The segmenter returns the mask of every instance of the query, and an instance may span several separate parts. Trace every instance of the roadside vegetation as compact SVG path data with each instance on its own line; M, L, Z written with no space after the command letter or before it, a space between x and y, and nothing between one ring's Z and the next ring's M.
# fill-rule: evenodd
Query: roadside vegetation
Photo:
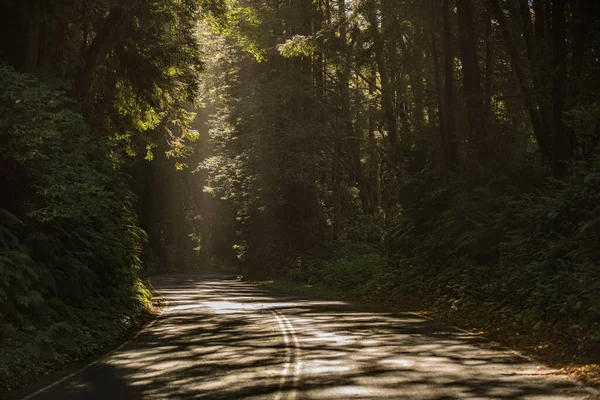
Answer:
M0 99L2 138L2 187L12 189L3 193L0 211L0 341L0 374L1 390L22 382L21 378L46 372L50 366L61 365L92 354L121 336L129 329L140 324L146 315L150 296L136 274L140 266L139 258L146 235L137 225L132 207L134 198L114 160L97 156L111 152L110 146L88 133L89 129L81 115L65 108L66 100L59 91L50 88L31 76L17 73L13 68L0 66Z
M211 0L26 0L2 2L0 11L0 173L0 392L102 350L151 316L151 297L140 278L163 272L235 266L244 279L279 282L308 291L425 312L489 334L563 364L600 365L600 57L600 3L589 0L317 0L313 1Z

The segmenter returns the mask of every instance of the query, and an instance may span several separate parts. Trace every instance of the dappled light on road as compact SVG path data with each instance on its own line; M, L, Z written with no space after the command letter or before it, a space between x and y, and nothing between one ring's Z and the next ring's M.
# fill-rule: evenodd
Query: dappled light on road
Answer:
M219 399L346 399L350 398L465 399L557 399L580 398L588 394L587 389L511 353L497 349L477 336L441 327L435 323L409 315L334 301L315 300L270 294L249 285L230 280L209 279L187 275L154 277L152 283L168 301L167 307L157 323L144 331L130 343L80 374L34 398L137 399L196 398Z

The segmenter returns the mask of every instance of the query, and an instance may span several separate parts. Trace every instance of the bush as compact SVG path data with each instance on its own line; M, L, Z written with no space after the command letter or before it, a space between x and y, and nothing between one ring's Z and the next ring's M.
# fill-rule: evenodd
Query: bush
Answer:
M519 323L548 336L559 335L567 341L566 351L572 354L585 354L596 358L600 357L600 341L597 334L600 328L600 305L598 301L600 290L600 194L600 157L590 162L581 162L574 164L572 174L562 181L553 181L510 204L514 217L507 233L507 239L503 244L499 267L506 279L503 290L506 296L512 293L519 293L522 303L515 300L508 302Z
M336 289L351 291L361 290L362 286L371 280L376 274L380 272L385 264L385 257L379 254L365 254L350 258L342 258L329 262L325 262L322 274L322 283Z
M135 198L128 188L126 178L120 171L117 154L109 142L90 130L82 116L69 110L67 102L58 91L27 75L21 74L6 66L0 66L0 185L3 189L0 206L0 389L10 386L24 373L38 372L46 366L85 356L122 334L129 326L122 321L138 321L145 312L149 296L137 276L145 233L138 227L133 209Z
M432 307L466 317L483 327L526 336L540 342L554 342L560 352L598 361L600 346L597 333L600 326L600 309L597 299L600 287L600 159L573 164L572 172L564 181L544 180L535 170L528 172L513 168L498 172L490 178L479 180L465 175L452 177L429 172L412 184L413 194L422 200L405 199L405 208L395 228L388 235L390 262L387 269L376 281L387 290L389 299L406 303L409 299L423 307Z

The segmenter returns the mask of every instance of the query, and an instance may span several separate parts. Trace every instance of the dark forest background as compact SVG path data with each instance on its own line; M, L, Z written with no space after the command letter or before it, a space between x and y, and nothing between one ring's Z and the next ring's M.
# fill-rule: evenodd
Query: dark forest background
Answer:
M344 293L352 298L431 311L560 360L592 363L600 361L600 3L594 0L160 0L4 0L0 8L0 388L9 388L32 376L96 352L148 318L151 296L141 280L147 275L171 271L234 267L247 279L282 281Z

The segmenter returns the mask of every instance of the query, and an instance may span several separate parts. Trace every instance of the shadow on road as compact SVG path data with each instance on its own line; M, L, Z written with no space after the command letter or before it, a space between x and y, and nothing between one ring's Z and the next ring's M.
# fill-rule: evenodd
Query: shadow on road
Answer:
M252 399L256 398L283 399L304 398L327 399L368 398L429 399L555 399L581 398L589 393L576 383L552 374L511 353L500 351L478 337L442 328L437 324L408 315L383 311L373 307L361 307L337 301L327 301L271 294L237 281L184 275L154 277L152 283L168 300L168 308L159 321L124 347L106 357L76 376L33 398L36 399Z

